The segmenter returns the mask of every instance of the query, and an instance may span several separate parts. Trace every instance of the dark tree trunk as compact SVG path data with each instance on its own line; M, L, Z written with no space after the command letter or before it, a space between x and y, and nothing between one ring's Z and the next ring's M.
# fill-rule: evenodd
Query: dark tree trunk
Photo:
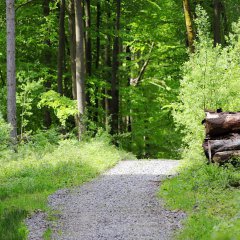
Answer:
M126 128L127 132L131 132L132 130L132 126L131 124L132 120L130 114L131 116L131 100L129 97L128 102L128 106L127 106L129 109L129 116L126 116ZM131 51L130 46L127 46L126 49L126 55L127 53L126 59L130 64L131 60ZM129 73L127 86L130 87L131 83L131 77L132 79L131 73L131 69L129 66L128 71Z
M111 43L111 37L109 33L108 32L106 36L105 53L105 64L106 68L105 72L105 76L107 84L111 85ZM109 124L110 104L110 100L108 97L104 97L104 101L105 117L105 125L106 129L108 128ZM111 9L110 0L107 0L106 2L107 14L106 19L107 17L106 25L108 29L111 29L112 26L111 21ZM104 92L105 95L111 96L111 89L110 91L108 87L109 86L105 87Z
M214 41L214 45L221 44L222 42L221 25L221 21L222 5L221 0L213 0L214 11L213 22Z
M195 35L193 27L193 23L191 13L190 5L189 0L183 0L183 4L185 19L187 33L188 45L190 52L194 52L194 43Z
M60 7L59 26L59 38L58 57L58 91L62 96L63 94L63 76L64 66L65 48L65 0L61 0Z
M227 16L226 12L225 3L222 3L222 14L223 28L222 39L222 43L225 44L226 42L224 37L229 33L229 28Z
M74 0L71 0L69 3L69 23L70 41L70 50L71 68L72 86L72 93L73 99L77 100L76 85L76 65L75 61L76 57L76 42L75 23L75 15L74 4Z
M6 0L6 10L7 32L7 113L8 123L11 124L12 129L10 135L10 136L13 140L13 142L15 142L17 137L17 128L16 107L16 74L15 53L15 0Z
M51 63L51 50L50 52L51 47L51 43L50 39L46 38L44 42L48 46L44 53L44 62L46 66L51 67L49 66ZM44 116L44 126L45 124L46 128L50 128L52 120L51 121L51 116L49 110L45 109ZM46 17L48 17L50 13L50 7L49 5L51 0L44 0L43 3L43 15ZM49 80L47 80L44 85L45 85L46 91L47 91L51 89L51 81Z
M98 0L97 3L97 12L96 27L97 38L96 41L96 60L95 64L97 70L99 66L100 54L100 29L101 13L101 9L100 0Z
M115 33L113 49L112 66L111 90L111 98L112 96L111 103L111 109L110 107L112 120L111 123L111 130L113 134L119 133L118 132L118 127L119 118L118 120L119 112L119 87L118 76L119 62L118 58L119 50L119 40L120 20L121 4L121 0L117 0L116 5L116 14L115 29Z
M91 39L91 17L90 4L90 0L85 0L85 6L84 4L85 10L85 18L86 18L85 22L86 26L85 39L86 45L85 49L86 55L86 72L88 76L91 76L92 72L92 49L91 44L92 46Z

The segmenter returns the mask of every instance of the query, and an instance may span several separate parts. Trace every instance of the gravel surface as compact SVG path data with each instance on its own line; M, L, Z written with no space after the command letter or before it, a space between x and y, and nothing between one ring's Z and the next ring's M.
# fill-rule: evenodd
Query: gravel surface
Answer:
M162 202L156 196L161 180L173 174L175 168L179 165L180 161L168 160L157 160L145 161L139 160L137 161L123 161L100 177L92 181L72 190L60 190L49 197L49 204L53 210L60 212L58 220L54 224L45 222L45 227L42 227L44 220L40 219L40 227L36 221L26 220L30 230L29 239L34 240L43 239L40 237L45 228L50 224L53 230L52 239L57 240L161 240L170 239L175 230L181 227L180 220L184 218L185 214L179 211L170 211L165 209ZM32 219L39 219L33 216Z

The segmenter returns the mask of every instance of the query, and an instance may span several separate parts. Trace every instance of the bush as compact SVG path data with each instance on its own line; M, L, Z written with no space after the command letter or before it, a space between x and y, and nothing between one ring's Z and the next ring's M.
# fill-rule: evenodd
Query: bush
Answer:
M166 180L161 187L160 194L166 201L168 205L175 209L181 209L187 212L187 217L184 223L184 227L175 239L182 239L217 240L240 239L240 234L239 230L240 222L239 214L240 210L239 199L239 192L240 178L239 169L236 169L231 165L223 167L219 167L215 165L207 165L203 163L195 163L190 166L186 167L181 170L180 174L171 179Z
M233 32L228 38L228 46L224 47L221 46L213 47L213 41L210 37L209 30L210 26L208 22L208 18L205 11L198 7L197 12L198 17L196 22L198 29L198 40L195 44L195 53L190 54L189 61L186 62L183 67L183 78L181 82L179 101L178 103L174 105L174 118L177 125L184 135L183 141L186 147L183 156L186 159L202 159L202 150L201 146L204 135L204 128L201 124L201 122L204 118L204 110L209 109L216 110L217 108L221 108L226 111L239 111L240 101L239 81L240 71L239 63L240 59L239 51L240 49L240 22L233 24Z
M1 114L0 112L0 152L6 149L8 144L9 144L10 137L8 136L10 136L10 132L11 128L9 124L6 123Z

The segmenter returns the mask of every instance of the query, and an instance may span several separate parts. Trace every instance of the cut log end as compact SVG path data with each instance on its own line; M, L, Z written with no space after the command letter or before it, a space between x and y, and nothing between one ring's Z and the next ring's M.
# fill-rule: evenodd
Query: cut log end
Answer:
M206 137L203 144L203 148L206 156L209 160L209 162L217 163L222 164L228 162L232 159L239 157L240 159L240 112L222 112L220 108L216 112L212 111L206 111L206 118L201 122L204 124L206 131Z
M219 163L224 163L230 161L232 158L237 157L235 158L239 157L240 159L240 150L236 151L231 151L217 152L214 156L212 160L214 161L212 162Z

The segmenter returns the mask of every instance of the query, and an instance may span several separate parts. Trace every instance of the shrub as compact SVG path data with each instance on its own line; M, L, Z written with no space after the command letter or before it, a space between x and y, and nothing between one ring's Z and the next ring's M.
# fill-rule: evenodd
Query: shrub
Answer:
M10 137L9 139L10 133L10 129L11 131L10 125L6 123L1 114L0 112L0 153L3 149L4 151L9 143Z
M240 100L239 84L240 68L239 66L240 58L239 52L240 48L240 22L233 24L233 33L228 36L228 44L225 48L219 45L214 48L212 39L210 39L208 18L205 11L198 6L197 11L198 17L196 23L198 30L198 39L195 43L195 53L191 54L188 61L183 65L183 78L181 81L181 85L179 97L179 102L174 105L174 118L177 125L184 135L183 141L186 147L183 156L186 159L202 159L202 155L201 145L204 135L204 129L201 123L204 117L204 110L221 108L226 111L235 111L239 110Z

